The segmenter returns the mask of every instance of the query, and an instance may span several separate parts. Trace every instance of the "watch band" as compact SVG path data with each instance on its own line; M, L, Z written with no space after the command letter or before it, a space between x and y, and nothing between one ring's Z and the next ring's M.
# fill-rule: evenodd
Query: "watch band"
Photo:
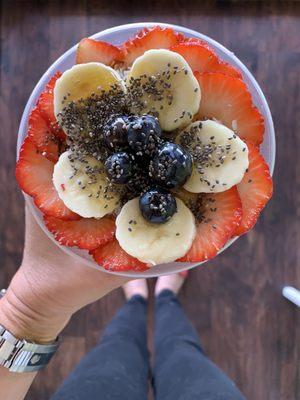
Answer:
M53 343L42 345L27 341L24 339L18 339L1 325L0 326L0 365L7 368L13 372L32 372L37 371L45 367L48 363L58 348L60 340L58 339ZM5 291L0 291L0 298L4 296Z

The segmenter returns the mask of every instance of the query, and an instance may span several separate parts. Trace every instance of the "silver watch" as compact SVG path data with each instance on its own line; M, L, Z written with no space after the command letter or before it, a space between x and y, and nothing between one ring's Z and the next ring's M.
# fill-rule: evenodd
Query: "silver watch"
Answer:
M37 371L45 367L48 363L58 348L59 346L59 339L52 343L44 345L37 344L32 342L29 342L24 339L19 339L13 336L10 332L0 325L0 366L4 366L13 372L32 372ZM4 295L5 291L3 289L0 293L0 298Z

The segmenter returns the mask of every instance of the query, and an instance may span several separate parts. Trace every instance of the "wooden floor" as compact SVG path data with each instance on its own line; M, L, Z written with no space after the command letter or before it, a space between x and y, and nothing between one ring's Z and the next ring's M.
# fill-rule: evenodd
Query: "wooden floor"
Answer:
M0 229L1 233L0 254L0 286L6 286L20 263L23 243L23 199L14 179L15 151L18 126L26 101L38 79L53 61L81 38L115 25L140 21L159 21L180 24L202 32L214 38L236 53L255 75L269 102L274 120L277 138L277 151L274 197L254 230L237 242L214 261L193 271L181 295L184 307L197 329L208 354L239 386L250 400L296 400L300 398L300 311L281 297L282 286L289 284L300 287L300 233L299 224L300 202L300 38L300 2L210 1L183 0L121 1L5 1L1 3L1 43L0 186ZM65 331L62 348L51 364L36 380L27 398L31 400L46 400L87 350L95 344L105 325L123 302L122 292L117 291L78 313ZM149 316L150 329L153 321Z

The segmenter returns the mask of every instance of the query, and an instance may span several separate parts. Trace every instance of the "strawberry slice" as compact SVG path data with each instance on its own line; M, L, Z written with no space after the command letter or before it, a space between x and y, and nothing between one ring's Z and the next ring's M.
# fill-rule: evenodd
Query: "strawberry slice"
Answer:
M64 220L71 221L80 219L80 216L67 208L59 197L55 188L52 182L52 177L53 171L52 171L48 181L48 185L45 185L43 191L39 192L34 198L34 202L39 209L45 214L51 216Z
M209 48L209 46L200 41L186 41L171 47L170 50L175 52L181 55L187 61L191 68L195 72L215 72L219 71L232 76L241 77L241 74L233 67L228 64L221 61L219 59L213 50Z
M241 224L237 230L236 234L239 235L243 234L251 229L255 224L262 210L272 196L273 190L273 185L268 166L259 151L259 149L250 143L247 143L249 152L249 166L247 171L245 174L243 179L237 186L238 191L241 198L243 214Z
M147 265L126 253L120 246L116 238L103 246L101 246L94 250L90 252L90 253L98 264L107 270L114 271L143 271L148 269Z
M200 222L198 222L196 236L192 245L187 254L178 261L185 262L201 262L215 257L219 251L235 233L241 221L242 215L242 205L236 186L226 191L220 193L208 194L203 194L200 204Z
M200 108L198 115L198 119L208 118L212 119L215 118L231 129L234 129L241 138L250 141L258 146L263 141L264 127L264 118L252 102L251 96L245 84L241 79L219 73L208 72L200 74L196 72L195 75L199 82L202 94Z
M47 181L53 170L53 163L41 155L33 143L29 138L26 138L21 148L18 161L16 167L16 177L20 187L26 193L31 196L35 196L45 188L48 183Z
M183 42L171 47L170 50L175 52L181 55L188 63L193 71L204 72L212 71L214 67L218 62L218 59L216 55L209 47L197 42Z
M185 37L179 42L182 43L195 43L208 48L211 49L208 43L202 39L197 38L193 37Z
M62 76L62 73L59 71L57 71L50 79L46 86L45 90L49 92L53 91L53 90L55 86L56 81Z
M242 74L234 67L228 63L225 62L219 59L218 62L218 64L213 67L215 68L211 71L214 72L219 72L224 74L242 79Z
M18 161L16 167L16 178L21 189L26 193L34 198L35 204L39 207L42 212L55 217L68 220L72 220L80 218L79 216L68 209L59 197L52 183L52 179L54 164L41 154L30 139L26 138L21 148Z
M48 229L54 236L57 241L62 245L73 247L74 246L82 249L91 250L95 249L100 246L103 245L113 239L115 231L115 223L113 219L106 217L100 219L88 218L82 218L76 221L64 221L60 219L47 215L43 218Z
M62 75L61 72L57 72L50 80L46 86L44 91L41 93L37 103L37 106L41 114L50 127L55 136L65 142L66 136L62 129L59 128L57 121L54 114L54 90L55 84L58 78Z
M130 39L123 44L123 51L125 59L125 64L128 66L132 65L135 59L140 56L146 51L150 49L168 49L183 39L183 35L175 32L172 28L155 26L151 28L146 28L140 31L136 34L134 38Z
M50 128L48 124L43 117L39 109L36 107L31 111L28 124L29 126L27 135L41 153L50 160L54 162L57 162L59 155L59 142L57 138L53 133Z
M113 65L123 61L123 52L117 47L111 44L106 42L93 40L94 39L84 38L79 42L76 55L76 64L94 62L100 62L106 65Z

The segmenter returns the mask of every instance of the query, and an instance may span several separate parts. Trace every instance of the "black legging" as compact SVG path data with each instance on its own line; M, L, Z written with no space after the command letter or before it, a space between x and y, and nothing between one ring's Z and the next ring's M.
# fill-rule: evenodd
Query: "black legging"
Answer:
M101 341L81 361L75 369L50 400L146 400L150 375L149 356L147 348L146 325L146 313L147 301L138 295L130 299L119 311L107 327ZM155 311L155 359L152 380L156 400L240 400L244 398L233 382L212 363L203 353L197 334L184 313L175 295L170 290L165 290L156 298Z

